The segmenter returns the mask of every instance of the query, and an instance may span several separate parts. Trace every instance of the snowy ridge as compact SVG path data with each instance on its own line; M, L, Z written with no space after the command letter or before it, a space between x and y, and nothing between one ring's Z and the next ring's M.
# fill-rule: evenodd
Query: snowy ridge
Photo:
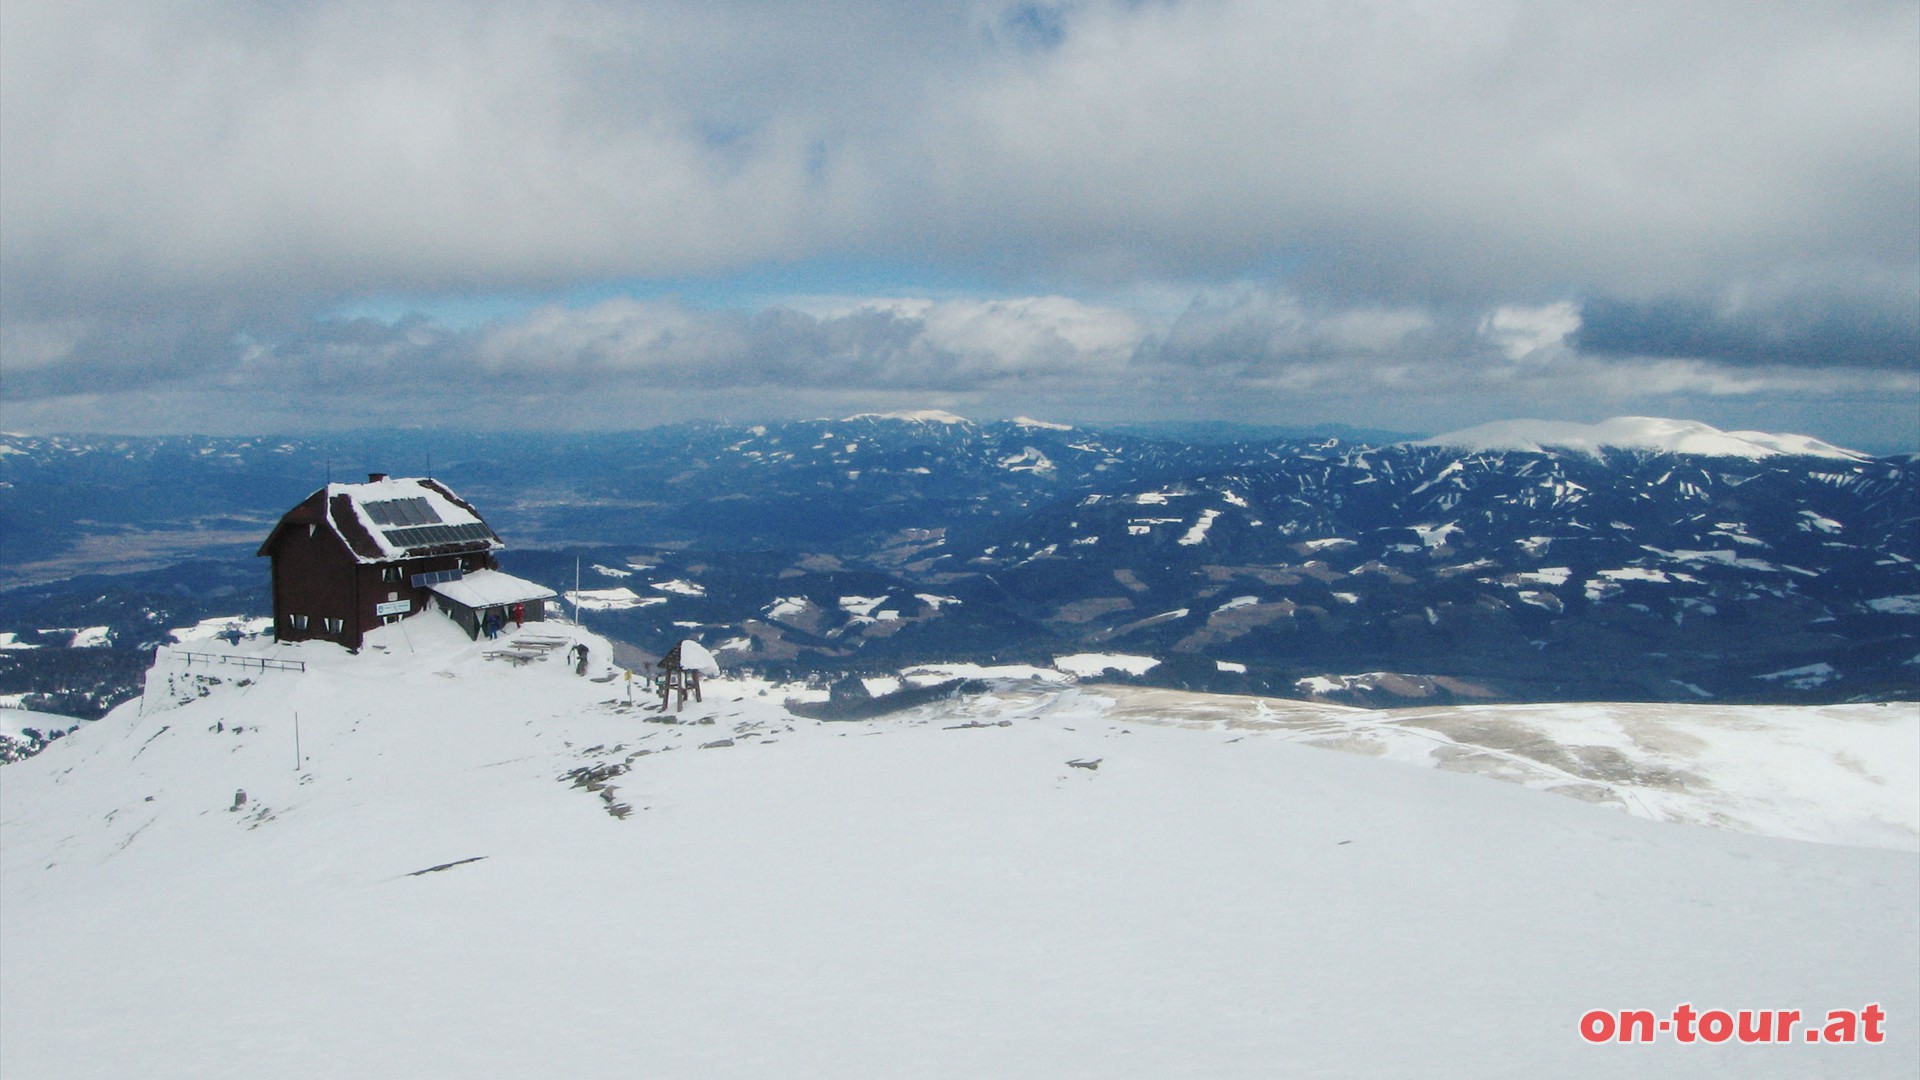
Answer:
M1509 450L1541 453L1552 447L1600 457L1605 449L1624 449L1719 457L1737 457L1757 460L1782 455L1857 461L1869 460L1869 456L1807 436L1746 431L1723 431L1701 422L1629 416L1588 424L1562 421L1528 420L1499 421L1416 441L1410 445L1452 448L1473 451Z
M1009 422L1017 427L1057 431L1074 431L1073 425L1045 421L1022 415L1014 418Z
M936 409L894 411L879 413L863 413L843 418L843 423L858 420L893 420L920 423L931 423L951 425L971 425L973 421L947 411Z
M160 658L144 697L7 770L0 792L0 1075L396 1077L569 1075L613 1071L728 1077L1263 1076L1284 1060L1294 1075L1615 1076L1621 1056L1577 1039L1577 1018L1597 1006L1855 1007L1876 1000L1892 1018L1919 1011L1915 854L1675 826L1426 766L1611 770L1615 787L1772 827L1815 813L1850 843L1872 842L1881 800L1907 798L1917 758L1834 733L1880 727L1911 742L1912 710L1784 709L1577 713L1432 710L1389 717L1330 707L1009 680L883 720L818 723L785 710L786 688L724 675L675 715L632 707L603 640L552 622L541 629L588 645L591 678L576 677L560 655L512 666L433 614L377 629L358 658L322 643L244 646L231 654L304 660L304 673ZM1880 1047L1632 1047L1637 1076L1698 1076L1907 1075L1916 1044L1909 1024ZM1838 762L1871 754L1873 777L1838 767L1807 778L1782 731ZM1513 737L1515 723L1559 742L1566 762Z

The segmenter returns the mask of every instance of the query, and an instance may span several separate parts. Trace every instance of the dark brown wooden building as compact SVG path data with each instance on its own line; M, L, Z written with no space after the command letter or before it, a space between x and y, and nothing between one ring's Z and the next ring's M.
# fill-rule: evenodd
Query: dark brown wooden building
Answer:
M371 475L365 484L328 484L286 513L256 554L271 557L275 637L279 641L328 640L357 651L367 631L426 609L438 587L476 575L486 588L449 589L437 598L441 608L474 635L490 613L510 622L517 613L525 622L542 620L551 590L499 572L494 554L505 546L472 506L435 480ZM482 597L487 607L473 608L474 596Z

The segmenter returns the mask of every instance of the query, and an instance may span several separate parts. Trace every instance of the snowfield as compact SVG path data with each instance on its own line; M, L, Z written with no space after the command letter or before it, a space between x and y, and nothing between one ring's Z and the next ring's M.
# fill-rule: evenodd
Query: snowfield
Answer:
M787 712L788 688L723 676L677 715L631 706L604 641L582 633L603 683L575 676L560 653L520 666L490 660L443 618L425 614L375 632L357 658L324 643L195 647L305 661L304 673L160 658L144 696L0 774L0 1076L34 1077L696 1077L1911 1076L1920 1060L1920 717L1910 705L1802 709L1591 705L1368 711L1027 678L874 721L820 723ZM1885 1009L1888 1036L1879 1046L1586 1045L1575 1027L1588 1009L1668 1009Z
M1117 671L1137 675L1142 674L1159 665L1160 661L1153 657L1124 654L1081 653L1056 657L1052 664L1057 670L1080 677L1098 677L1109 671Z
M273 632L273 621L271 617L215 617L201 620L191 627L171 629L167 632L172 641L177 644L208 641L227 635L237 634L248 637L255 637Z
M28 728L44 733L66 732L82 725L85 721L75 717L29 709L14 703L0 705L0 737L19 739ZM9 699L26 695L8 695Z
M605 589L570 591L565 594L564 601L589 611L618 610L657 605L669 602L667 597L641 596L626 586Z

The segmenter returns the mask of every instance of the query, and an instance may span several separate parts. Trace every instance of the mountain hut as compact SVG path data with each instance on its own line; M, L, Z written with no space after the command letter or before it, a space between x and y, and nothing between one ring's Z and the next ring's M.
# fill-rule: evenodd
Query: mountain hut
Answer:
M434 602L474 637L480 635L490 615L504 623L545 620L545 603L555 592L499 571L495 554L506 546L471 505L434 479L400 478L374 472L364 484L327 484L285 514L256 553L271 558L275 639L280 641L331 640L357 652L368 630L418 612Z

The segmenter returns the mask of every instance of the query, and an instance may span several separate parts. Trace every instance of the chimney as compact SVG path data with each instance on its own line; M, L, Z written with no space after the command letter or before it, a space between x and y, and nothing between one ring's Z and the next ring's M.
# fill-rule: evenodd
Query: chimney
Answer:
M372 472L368 474L369 476L369 483L376 483L384 481L388 479L388 474L380 472Z

